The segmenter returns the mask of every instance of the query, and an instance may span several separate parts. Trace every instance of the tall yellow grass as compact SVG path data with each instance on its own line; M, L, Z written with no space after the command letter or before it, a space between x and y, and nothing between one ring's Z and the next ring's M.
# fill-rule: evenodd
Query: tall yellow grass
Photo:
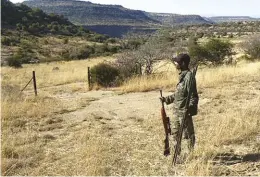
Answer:
M233 82L238 77L243 80L248 79L248 76L253 77L257 77L260 75L257 73L260 69L260 62L256 63L252 63L239 66L224 66L213 68L206 68L200 69L200 66L198 69L196 78L199 88L210 87L215 87L229 82ZM174 89L178 81L178 71L172 68L166 72L156 73L155 75L147 76L136 77L131 79L127 81L121 86L121 90L127 92L136 92L149 91L160 88Z
M223 175L222 171L215 173L214 168L219 167L213 165L214 158L220 154L237 148L247 142L252 142L256 149L260 143L254 142L257 135L259 135L260 117L260 96L258 92L260 73L260 63L251 63L235 67L230 66L214 68L199 68L197 75L198 90L203 94L200 98L210 100L201 106L199 114L194 119L197 142L194 152L190 154L185 162L176 168L171 167L171 158L164 158L162 154L163 145L162 136L164 134L158 114L151 114L140 122L136 122L127 129L123 127L117 129L110 124L96 124L96 120L85 115L87 120L76 124L68 124L67 120L63 117L66 113L81 109L87 104L85 99L81 102L77 99L62 99L55 98L52 92L45 92L36 97L28 95L17 95L20 89L31 77L31 71L36 70L39 87L51 87L56 85L86 81L87 66L92 66L98 62L107 60L105 57L93 62L89 61L79 61L33 65L27 65L21 69L2 68L2 98L1 103L2 119L2 162L1 167L3 175L69 175L137 175L141 176L148 175L204 175ZM142 92L161 88L173 90L178 80L178 72L174 68L158 72L156 75L133 78L117 89L127 92ZM59 67L59 71L52 71L53 67ZM112 130L112 135L108 134L108 130ZM254 151L260 154L260 149ZM75 118L73 113L70 118ZM56 137L57 141L52 142Z
M32 75L32 71L36 72L37 85L40 87L48 87L66 84L78 82L87 82L87 68L95 65L101 62L107 62L115 60L113 57L100 57L96 58L87 60L62 62L55 62L38 64L30 65L32 64L27 65L23 65L23 68L19 69L15 69L8 67L2 67L2 84L15 85L21 88L31 79ZM59 68L59 70L54 70L55 66Z

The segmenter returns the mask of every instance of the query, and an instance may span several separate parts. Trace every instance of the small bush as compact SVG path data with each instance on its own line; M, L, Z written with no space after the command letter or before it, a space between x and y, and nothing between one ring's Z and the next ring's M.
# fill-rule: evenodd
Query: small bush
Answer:
M63 39L63 44L68 44L69 40L70 39L67 38Z
M93 47L91 46L84 46L80 48L78 48L76 47L66 51L62 54L62 57L68 60L86 59L88 58L95 52Z
M106 40L106 42L111 43L113 44L117 42L118 41L114 38L110 38Z
M98 34L94 34L87 40L94 42L98 42L102 43L108 39L110 37L103 35Z
M101 86L107 87L112 86L116 84L115 82L119 75L119 73L118 69L108 64L102 63L99 64L91 68L90 72L91 74L91 79L92 83L96 83Z
M18 68L21 68L22 67L22 63L19 57L15 56L9 58L8 57L7 62L10 67Z
M136 57L136 52L133 52L127 51L118 56L117 60L116 61L116 65L120 72L120 78L121 76L122 80L125 80L129 78L137 75L141 75L142 73L142 64L138 61L138 57Z
M18 44L20 41L18 38L14 37L2 37L1 40L2 45L10 46L14 46Z
M5 45L10 46L11 44L11 40L10 39L6 37L2 37L1 41L2 45Z
M14 58L18 60L22 63L29 63L32 59L37 58L34 53L32 53L31 49L27 49L19 48L18 51L15 52L13 58Z
M260 57L260 35L256 35L258 36L253 36L249 38L249 39L245 41L241 44L242 48L245 52L246 54L250 55L252 59L259 59Z

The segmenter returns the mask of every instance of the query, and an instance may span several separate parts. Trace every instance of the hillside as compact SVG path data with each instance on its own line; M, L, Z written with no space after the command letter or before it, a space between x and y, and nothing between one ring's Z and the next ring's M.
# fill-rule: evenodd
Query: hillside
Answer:
M63 16L67 18L73 23L78 25L82 25L89 29L99 33L106 34L113 37L120 37L129 32L151 33L160 28L164 26L200 24L210 23L198 15L183 15L169 14L153 13L137 10L133 10L125 8L119 5L107 5L91 3L91 2L72 0L29 0L22 3L32 7L36 7L41 9L47 13L55 13Z
M31 0L29 1L24 1L23 3L31 7L37 7L48 13L56 13L62 15L66 17L71 21L76 24L84 25L88 26L93 25L121 25L144 26L155 26L163 24L164 25L194 24L209 23L199 15L184 15L157 13L153 13L137 10L133 10L125 8L120 5L109 5L97 4L89 2L73 0Z
M146 16L143 11L135 10L131 10L123 7L119 5L107 5L95 4L90 2L71 0L33 0L29 1L25 1L22 3L31 7L35 7L39 8L48 13L56 13L62 15L66 17L75 24L86 25L125 25L129 24L136 25L143 25L158 24L159 22Z
M148 12L147 15L148 16L153 19L160 21L163 25L169 26L174 25L182 25L199 24L203 24L207 23L211 24L214 22L210 22L201 17L202 16L196 15L182 15L167 13L154 13Z
M260 19L258 18L254 18L247 16L217 16L213 17L209 17L206 19L212 20L210 21L217 23L228 22L232 22L247 21L259 21Z
M45 34L50 33L54 34L73 35L82 35L90 32L87 30L74 25L69 21L61 15L51 14L49 15L45 13L39 8L33 9L23 4L19 5L15 5L8 0L1 0L1 10L2 16L1 25L3 29L2 34L4 34L6 29L14 29L19 31L28 32L34 34Z
M45 62L65 60L69 60L86 59L90 57L95 57L105 55L111 55L117 52L121 46L116 45L116 40L112 39L107 36L95 33L86 29L81 26L76 26L61 15L51 14L48 15L38 8L33 9L23 4L19 5L15 5L8 0L2 0L1 5L2 15L1 28L1 65L6 65L18 67L22 64L26 63Z

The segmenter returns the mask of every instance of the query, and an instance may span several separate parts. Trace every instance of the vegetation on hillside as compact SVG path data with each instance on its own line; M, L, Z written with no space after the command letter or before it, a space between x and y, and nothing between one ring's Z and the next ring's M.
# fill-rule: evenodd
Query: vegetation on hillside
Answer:
M156 13L146 12L147 16L149 16L149 17L157 20L161 22L163 25L168 26L188 25L197 24L211 24L214 22L207 21L202 17L198 15L182 15L167 13Z
M110 38L108 36L97 34L86 29L81 26L76 26L70 22L61 15L52 14L48 15L38 8L32 9L23 4L15 5L8 0L2 0L2 29L1 31L2 35L1 42L3 46L2 51L2 64L6 63L10 66L19 67L24 63L34 63L50 61L65 60L86 59L90 57L105 56L117 53L120 48L116 43L116 39ZM6 50L8 53L5 57Z
M109 5L95 4L90 2L70 0L71 1L65 0L38 0L36 1L24 1L23 3L31 7L35 7L39 8L48 13L52 13L61 14L68 18L72 22L75 24L82 25L125 25L129 24L136 25L144 25L155 24L159 23L159 22L146 16L143 11L135 10L128 9L118 5Z
M52 14L48 15L38 8L32 9L24 4L15 5L8 0L2 0L1 3L2 19L1 24L3 28L11 27L15 28L19 31L24 31L28 32L32 34L51 34L70 35L74 35L78 36L85 35L90 33L90 31L80 27L74 25L61 15Z

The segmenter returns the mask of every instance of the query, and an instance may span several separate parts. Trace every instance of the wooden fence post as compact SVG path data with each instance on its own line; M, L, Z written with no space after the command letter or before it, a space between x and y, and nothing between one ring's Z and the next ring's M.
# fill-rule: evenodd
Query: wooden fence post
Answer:
M33 82L35 94L36 97L37 95L37 89L36 78L35 71L33 71Z
M91 78L90 71L90 67L88 67L88 83L89 91L91 88Z

